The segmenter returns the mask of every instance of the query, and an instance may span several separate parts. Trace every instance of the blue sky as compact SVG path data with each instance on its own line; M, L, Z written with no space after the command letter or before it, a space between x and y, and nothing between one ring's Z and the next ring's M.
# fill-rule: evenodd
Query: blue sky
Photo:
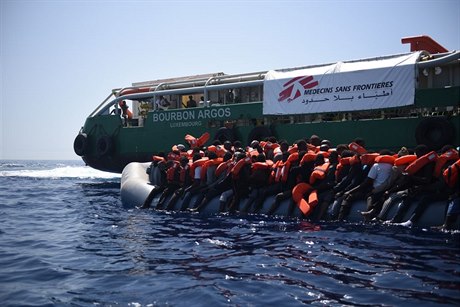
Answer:
M317 64L407 52L410 47L399 42L402 37L418 35L429 35L449 50L460 50L460 0L395 1L250 1L97 1L44 1L0 0L0 58L1 62L0 159L80 159L73 153L73 141L88 114L115 88L127 86L134 82L205 73L222 72L231 74Z

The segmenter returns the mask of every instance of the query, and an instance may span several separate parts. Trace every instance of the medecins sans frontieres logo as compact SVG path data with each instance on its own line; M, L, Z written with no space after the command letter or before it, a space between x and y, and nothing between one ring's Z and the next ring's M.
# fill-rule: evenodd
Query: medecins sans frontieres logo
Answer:
M287 82L283 86L283 90L279 94L278 102L281 102L287 100L288 103L295 99L302 95L302 92L307 89L310 89L318 85L318 81L313 81L313 76L301 76L293 78Z

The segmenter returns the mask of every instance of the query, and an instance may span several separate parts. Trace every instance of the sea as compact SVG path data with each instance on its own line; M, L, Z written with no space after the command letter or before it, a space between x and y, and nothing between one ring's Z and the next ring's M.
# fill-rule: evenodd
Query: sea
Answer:
M429 229L355 223L322 222L313 224L305 220L262 216L217 215L205 216L197 214L145 210L124 207L120 199L120 175L98 171L86 166L80 161L1 161L0 166L0 306L297 306L306 305L331 306L460 306L460 234Z

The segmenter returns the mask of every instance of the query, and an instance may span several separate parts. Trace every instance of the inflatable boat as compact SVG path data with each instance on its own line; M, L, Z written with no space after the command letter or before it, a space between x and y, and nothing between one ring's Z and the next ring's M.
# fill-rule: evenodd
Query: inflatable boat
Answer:
M127 208L138 208L144 206L155 209L161 193L158 194L145 204L155 186L151 182L151 178L146 170L151 166L149 162L144 163L132 162L125 167L122 173L120 193L123 206ZM448 205L448 201L441 201L430 204L421 217L414 226L417 227L428 227L439 226L443 224ZM274 213L275 216L283 216L287 218L291 218L310 219L310 217L305 217L296 205L292 211L288 209L292 206L292 200L285 200ZM366 202L362 200L353 203L350 212L347 217L347 221L355 223L365 222L363 217L360 212L366 210ZM215 197L201 210L196 214L207 215L220 214L220 210L219 197ZM173 207L169 210L177 211L181 210L186 211L194 207L197 196L193 196L188 203L183 203L185 198L180 197ZM387 208L388 202L383 205L384 208L379 216L380 220L390 220L396 213L398 203L393 202L393 206ZM275 197L268 197L264 202L263 206L257 214L267 214ZM415 210L418 202L413 202L401 221L407 221ZM238 208L244 208L246 204L247 199L242 199ZM453 229L460 230L460 222L458 219ZM331 205L328 210L338 210ZM246 214L253 214L250 209ZM234 214L244 214L238 211ZM314 211L312 215L314 218Z

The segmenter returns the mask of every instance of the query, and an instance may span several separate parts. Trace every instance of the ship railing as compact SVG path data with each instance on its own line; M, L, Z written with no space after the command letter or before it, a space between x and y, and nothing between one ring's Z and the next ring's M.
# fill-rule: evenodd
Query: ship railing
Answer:
M162 95L177 94L192 93L198 91L202 91L206 97L209 90L229 89L261 85L267 71L256 72L231 75L219 74L206 78L200 78L192 80L165 82L153 85L149 84L145 84L117 89L112 90L112 93L90 114L90 118L96 115L104 114L109 108L113 106L118 110L118 101L125 99L137 100L140 99L156 99L157 96ZM135 89L145 87L150 86L150 91L148 92L125 95L118 97L117 94L126 89ZM116 96L114 100L108 102L112 96ZM205 100L207 101L207 96Z
M208 92L212 90L218 90L239 88L263 85L263 80L267 71L261 71L249 73L230 75L218 74L205 78L200 78L193 80L186 80L166 82L151 86L151 90L148 92L125 95L121 97L117 97L116 93L118 93L125 88L113 91L90 115L91 118L96 115L103 114L112 106L118 109L118 102L123 99L130 99L134 100L145 99L156 99L156 96L174 94L184 94L202 91L207 102ZM419 60L417 64L418 69L422 70L428 68L436 67L448 64L454 62L458 63L460 59L460 51L453 51L445 53L432 55L426 52L422 52ZM323 66L323 65L306 66L287 69L281 69L278 71L286 71ZM137 88L150 86L146 84L129 88ZM363 59L359 60L345 61L350 62L364 61ZM108 101L112 96L116 97L113 101ZM382 59L390 56L378 57ZM428 58L430 60L423 60Z
M89 116L90 117L92 117L98 114L104 110L107 103L112 96L114 96L114 94L113 92L109 94L95 109Z

